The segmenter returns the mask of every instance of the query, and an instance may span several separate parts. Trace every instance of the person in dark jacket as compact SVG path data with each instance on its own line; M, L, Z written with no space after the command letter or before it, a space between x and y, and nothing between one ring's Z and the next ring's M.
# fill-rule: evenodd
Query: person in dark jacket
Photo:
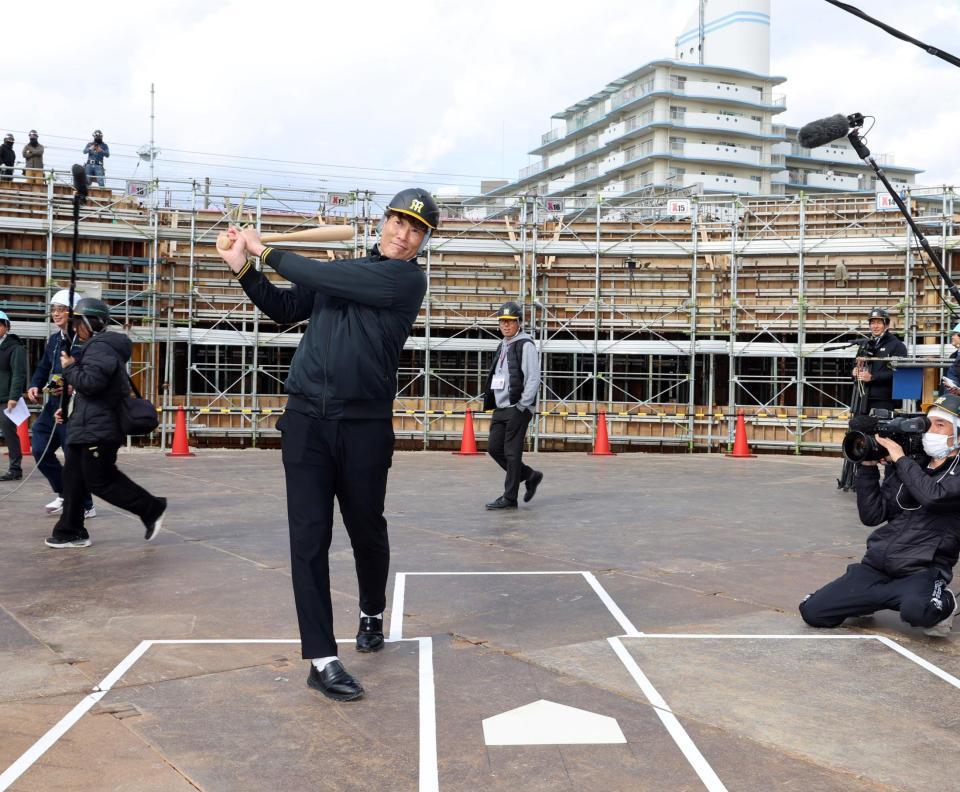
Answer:
M13 177L16 158L14 147L15 140L13 135L9 133L5 135L3 143L0 146L0 181L12 181Z
M104 159L110 156L109 146L104 142L102 131L98 129L93 131L93 139L85 145L83 152L88 158L84 168L90 185L96 180L100 188L104 186L105 171L104 166Z
M946 370L941 379L941 392L956 395L960 395L960 322L952 328L951 343L954 348L954 352L950 356L953 361L950 367Z
M947 587L960 554L960 443L960 397L952 395L938 397L927 413L931 426L923 436L923 449L928 458L925 465L906 455L896 441L878 436L875 440L889 452L884 479L881 485L877 462L862 462L855 482L859 517L866 526L879 526L868 536L866 553L860 562L848 566L845 574L807 597L798 607L805 622L813 627L837 627L848 617L865 616L884 609L899 610L902 620L936 638L949 635L959 600Z
M264 246L255 230L229 228L230 250L218 250L252 301L273 320L284 325L309 320L286 379L287 406L277 425L282 434L282 456L285 471L293 585L304 658L311 661L307 684L333 700L346 701L362 697L364 688L339 662L333 626L328 554L332 536L333 506L336 498L353 550L359 586L360 619L355 648L362 652L378 651L384 646L383 623L389 560L388 526L383 516L386 486L394 445L392 418L400 354L418 314L428 283L416 260L439 221L439 209L430 194L418 187L401 191L387 205L378 243L369 256L353 260L319 261ZM276 287L246 257L255 255L294 285L289 290Z
M488 453L506 473L503 494L485 506L487 510L517 509L519 484L525 482L524 502L528 502L533 498L544 474L523 463L522 457L526 433L535 408L540 381L539 357L535 343L530 335L521 330L522 306L509 300L500 307L498 321L503 340L497 348L487 377L483 405L485 410L493 410L488 442Z
M76 359L66 350L60 351L64 382L73 388L67 416L58 415L66 424L66 453L63 475L64 497L63 512L45 545L55 548L88 547L91 543L84 522L83 500L85 492L89 491L111 504L137 515L145 527L145 541L153 540L161 527L167 507L167 499L153 496L118 470L116 466L117 452L124 440L117 415L118 403L129 395L130 387L125 365L130 358L132 346L128 336L106 331L110 311L101 300L83 297L74 308L74 329L81 342L80 354Z
M862 387L865 400L860 412L867 415L872 409L878 408L892 411L901 408L902 401L893 399L893 370L884 359L894 357L906 357L908 353L905 344L889 330L891 320L889 312L881 308L875 308L870 311L869 322L870 337L860 348L857 355L857 364L852 373L858 387Z
M44 150L44 146L39 143L38 134L36 130L30 130L29 135L29 142L23 149L22 154L24 161L23 173L26 178L28 183L35 184L39 184L43 182L43 172L44 164L43 160Z
M61 515L63 508L63 492L62 467L56 455L57 448L65 447L65 426L56 422L55 414L60 405L62 382L61 351L71 348L71 340L68 331L70 293L68 289L61 289L54 294L50 303L52 321L57 329L49 338L41 358L34 371L27 393L28 401L38 402L41 393L48 395L40 415L32 425L31 445L36 451L35 457L37 467L49 483L56 497L45 506L46 513L51 516ZM96 518L96 511L91 497L88 491L84 496L84 519ZM80 295L74 294L74 306Z
M6 313L0 311L0 407L10 409L16 406L23 393L27 376L27 365L25 348L17 335L10 332L11 323ZM22 451L16 424L4 414L0 412L0 421L9 456L9 468L6 474L0 476L0 481L18 480L22 478Z

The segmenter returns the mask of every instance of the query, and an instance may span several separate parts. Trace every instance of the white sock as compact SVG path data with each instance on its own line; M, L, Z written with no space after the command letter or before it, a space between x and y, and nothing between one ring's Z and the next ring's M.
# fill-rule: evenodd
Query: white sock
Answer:
M318 671L322 671L325 667L325 666L331 662L338 660L338 656L327 656L329 657L315 658L310 661Z
M377 618L382 620L383 616L383 612L377 615L373 616L370 615L365 613L361 610L360 614L361 618Z

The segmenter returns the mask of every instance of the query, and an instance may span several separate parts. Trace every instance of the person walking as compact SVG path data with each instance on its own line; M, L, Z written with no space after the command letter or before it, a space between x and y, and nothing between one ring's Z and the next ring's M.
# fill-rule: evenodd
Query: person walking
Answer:
M522 307L514 301L508 301L501 306L498 317L499 328L503 338L497 349L487 377L483 405L485 410L493 410L488 441L488 453L506 473L503 494L485 506L489 511L518 508L518 492L521 481L525 484L524 502L530 502L543 479L543 473L531 468L522 461L526 432L534 413L540 381L539 357L534 339L521 329Z
M64 508L62 466L55 452L62 446L66 454L65 427L56 421L55 414L60 405L63 383L62 378L61 351L73 348L68 333L70 291L63 288L54 294L50 303L50 317L56 329L49 337L42 356L35 369L27 393L27 399L34 403L39 401L42 393L48 395L39 417L33 422L31 443L36 452L36 465L51 486L56 497L45 506L46 513L51 516L59 516ZM85 519L96 517L96 511L90 493L85 491L83 501ZM74 306L79 301L80 296L74 293Z
M91 540L85 526L83 500L88 491L117 507L138 515L145 528L144 541L152 541L161 528L167 508L167 499L153 495L127 477L116 466L117 453L124 440L118 417L118 403L130 394L130 381L125 366L131 355L132 345L127 335L106 331L110 311L106 304L95 298L82 298L74 308L74 331L82 344L76 358L66 349L61 351L64 384L73 388L66 417L58 409L57 417L66 423L66 450L63 474L63 511L45 545L54 548L80 548L90 546Z

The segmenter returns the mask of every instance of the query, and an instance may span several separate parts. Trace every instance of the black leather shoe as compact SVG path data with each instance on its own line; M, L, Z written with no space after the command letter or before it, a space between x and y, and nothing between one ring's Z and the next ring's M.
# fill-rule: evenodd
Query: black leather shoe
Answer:
M544 474L539 471L534 471L530 476L525 483L525 493L523 498L524 502L529 502L534 496L540 483L543 479Z
M350 701L362 698L364 690L361 684L345 670L339 660L329 662L321 672L311 663L307 684L311 688L317 690L330 699L338 701Z
M486 510L514 509L518 507L518 502L509 500L502 496L485 505Z
M375 617L361 617L360 619L358 632L356 636L356 650L360 652L370 653L379 651L383 648L384 644L383 624L382 619Z
M18 480L22 479L22 471L12 471L12 470L0 477L0 481L11 481Z

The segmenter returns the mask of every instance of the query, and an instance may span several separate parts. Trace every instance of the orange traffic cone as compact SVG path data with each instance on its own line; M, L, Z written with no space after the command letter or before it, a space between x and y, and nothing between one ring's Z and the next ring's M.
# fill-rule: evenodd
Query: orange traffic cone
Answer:
M189 449L186 422L186 417L183 406L179 406L176 415L174 435L172 447L172 451L165 454L170 457L196 456Z
M739 408L738 413L733 452L724 455L732 458L754 458L758 455L750 454L747 436L743 410Z
M29 420L27 419L22 422L17 428L18 436L20 441L21 451L23 456L32 456L30 435L28 429L28 424Z
M457 455L483 455L477 449L471 410L467 408L462 433L461 446L459 452L451 452Z
M609 456L616 455L610 449L607 427L606 415L605 410L601 409L598 416L594 450L587 455Z
M28 420L25 420L17 426L17 434L19 439L22 456L31 456L31 445L28 427ZM9 451L4 452L4 456L9 456Z

